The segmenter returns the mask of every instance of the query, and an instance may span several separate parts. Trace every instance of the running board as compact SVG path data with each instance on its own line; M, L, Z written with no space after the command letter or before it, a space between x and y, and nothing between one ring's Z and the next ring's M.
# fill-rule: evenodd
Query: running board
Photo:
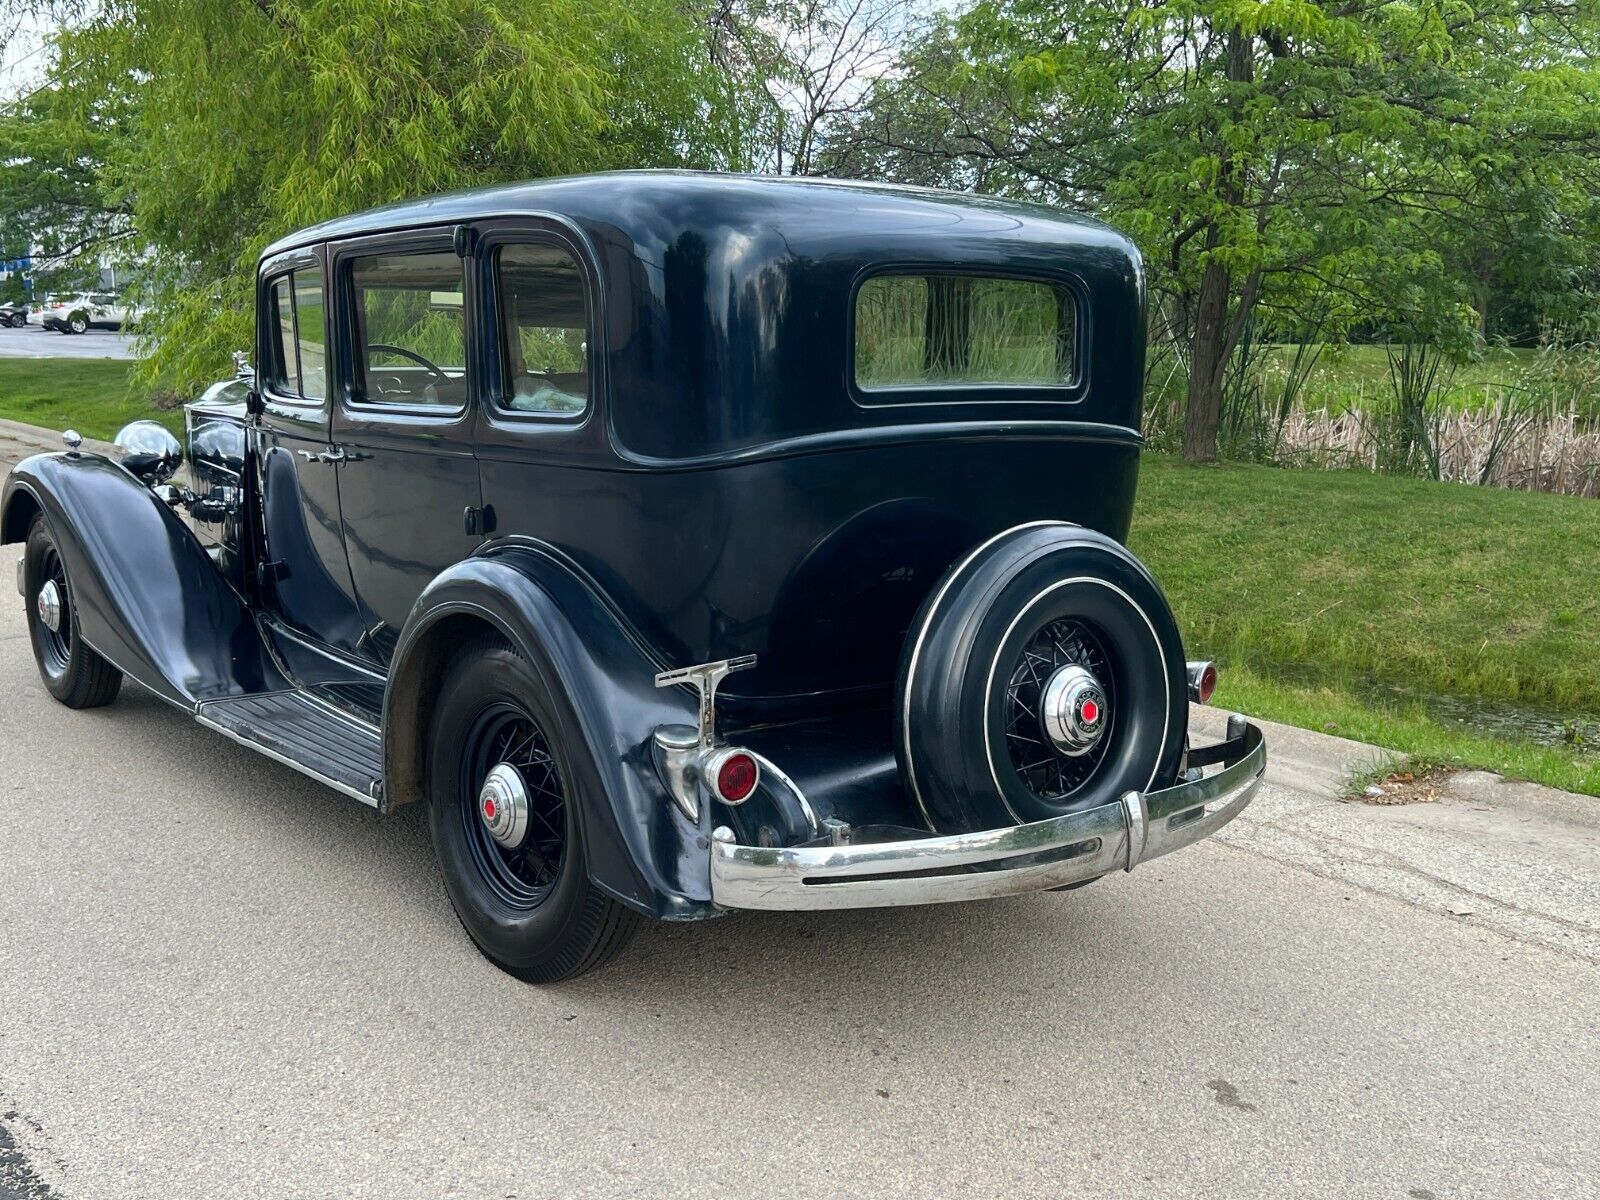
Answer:
M381 807L382 787L381 739L378 729L302 691L282 691L200 703L195 719L238 742L366 804Z

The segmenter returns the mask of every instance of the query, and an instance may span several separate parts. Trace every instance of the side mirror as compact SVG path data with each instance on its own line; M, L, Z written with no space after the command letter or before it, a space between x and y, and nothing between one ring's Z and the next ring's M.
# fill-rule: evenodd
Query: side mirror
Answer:
M264 401L261 393L256 388L251 388L246 392L245 403L246 413L253 418L264 414Z
M163 426L152 420L140 420L123 427L116 436L114 446L116 458L128 471L148 486L155 487L169 481L183 461L182 448L177 438Z

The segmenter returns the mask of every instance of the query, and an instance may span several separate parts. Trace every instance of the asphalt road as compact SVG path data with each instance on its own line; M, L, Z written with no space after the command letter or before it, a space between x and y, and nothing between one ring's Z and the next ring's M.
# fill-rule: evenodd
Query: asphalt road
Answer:
M746 915L694 926L652 926L608 971L547 990L515 983L480 960L450 913L419 811L383 819L211 733L133 686L109 709L75 714L51 701L37 681L18 600L0 599L0 1199L109 1200L247 1197L1076 1197L1593 1197L1600 1188L1600 825L1589 802L1472 778L1440 804L1389 810L1335 802L1331 783L1362 748L1308 735L1276 734L1274 783L1225 837L1072 893L923 909L826 915Z
M124 359L132 358L132 337L111 330L91 329L80 335L71 335L43 329L33 317L24 328L0 327L0 357L41 358L81 358L92 359L115 358Z

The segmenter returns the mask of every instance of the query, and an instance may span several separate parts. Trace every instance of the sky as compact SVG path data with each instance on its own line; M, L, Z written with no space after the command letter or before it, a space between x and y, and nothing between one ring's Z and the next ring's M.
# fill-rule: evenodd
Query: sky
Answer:
M26 93L41 82L51 54L45 47L45 38L50 26L44 18L22 17L14 32L10 27L0 28L0 38L5 41L0 50L0 103L12 101Z

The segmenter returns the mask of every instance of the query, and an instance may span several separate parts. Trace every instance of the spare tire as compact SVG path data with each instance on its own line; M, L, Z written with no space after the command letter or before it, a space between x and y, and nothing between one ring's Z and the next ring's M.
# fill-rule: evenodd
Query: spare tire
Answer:
M956 563L933 590L912 625L903 650L896 702L896 751L905 784L933 830L955 833L1027 823L1107 804L1130 790L1147 791L1171 783L1179 772L1187 731L1187 692L1181 639L1166 599L1148 570L1119 543L1092 530L1059 521L1015 527L987 541Z

